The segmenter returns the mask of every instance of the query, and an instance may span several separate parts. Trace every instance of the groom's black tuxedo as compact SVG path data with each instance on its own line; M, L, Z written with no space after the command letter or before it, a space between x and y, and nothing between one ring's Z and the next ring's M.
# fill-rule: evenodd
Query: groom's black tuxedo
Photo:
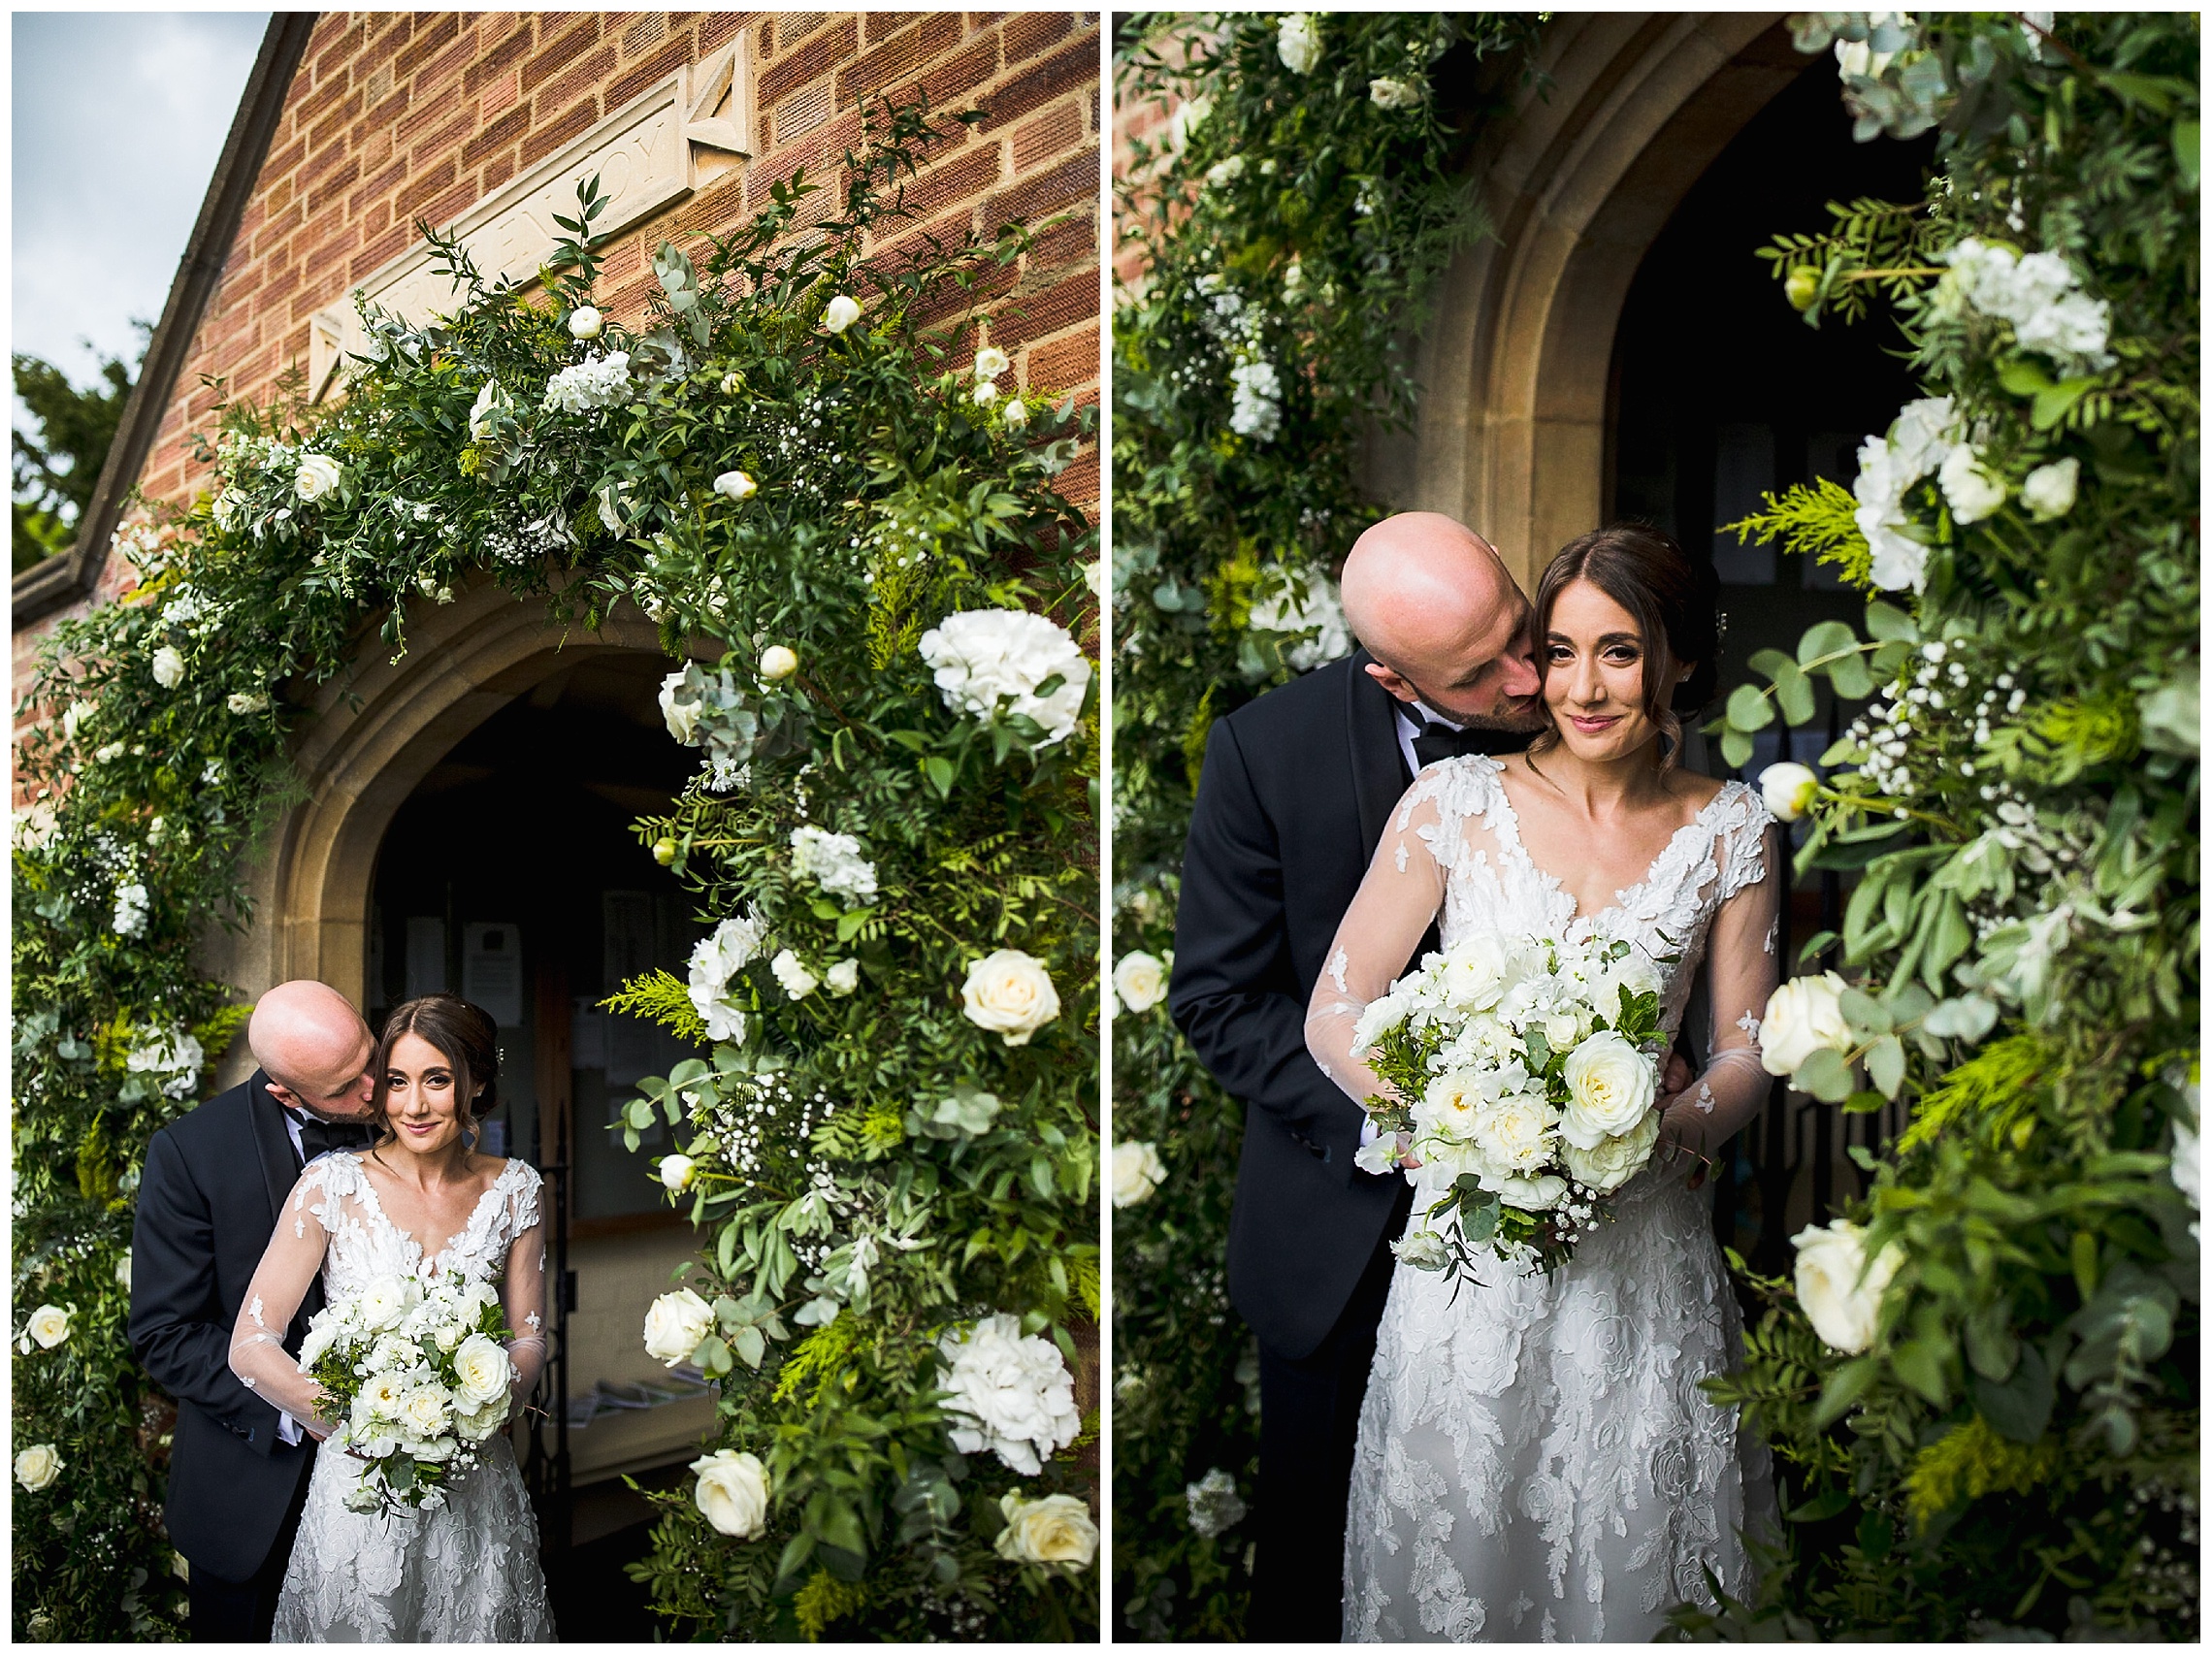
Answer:
M1303 1033L1308 1000L1331 943L1411 774L1399 746L1396 700L1367 674L1365 651L1288 683L1214 724L1184 857L1170 1007L1174 1020L1217 1080L1247 1108L1227 1262L1230 1298L1261 1341L1262 1423L1258 1572L1247 1638L1335 1641L1345 1510L1356 1418L1392 1261L1386 1244L1401 1232L1412 1197L1403 1177L1369 1175L1353 1166L1365 1116L1309 1056ZM1501 737L1500 751L1525 746L1525 738Z
M279 1441L277 1410L243 1385L227 1363L237 1315L300 1168L278 1103L266 1090L267 1075L257 1070L247 1082L215 1097L155 1134L148 1147L136 1209L129 1340L147 1372L178 1403L165 1517L172 1541L192 1566L195 1639L253 1637L244 1627L204 1627L203 1583L255 1583L270 1564L280 1580L290 1536L313 1457L313 1439L290 1445ZM286 1334L286 1347L296 1351L309 1317L323 1303L316 1283Z

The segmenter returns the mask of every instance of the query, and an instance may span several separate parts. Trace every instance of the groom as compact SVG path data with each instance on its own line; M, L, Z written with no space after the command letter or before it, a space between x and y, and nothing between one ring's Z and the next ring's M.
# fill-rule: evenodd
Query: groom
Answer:
M246 1036L258 1067L252 1077L154 1134L148 1148L136 1212L129 1338L146 1371L178 1403L165 1517L172 1541L189 1563L190 1629L195 1641L268 1641L313 1460L315 1437L242 1384L227 1365L235 1321L284 1202L306 1162L332 1149L363 1145L374 1092L374 1038L353 1004L320 982L301 980L272 989L255 1006ZM286 1336L294 1351L322 1297L311 1288Z
M1213 725L1187 844L1170 1003L1174 1019L1213 1075L1248 1107L1227 1261L1231 1298L1260 1342L1261 1430L1255 1570L1247 1639L1331 1642L1340 1639L1344 1531L1357 1419L1394 1258L1387 1244L1401 1234L1412 1198L1406 1180L1356 1169L1366 1117L1308 1056L1303 1026L1309 995L1396 801L1421 765L1453 754L1520 752L1545 722L1524 597L1491 545L1449 517L1416 511L1372 526L1353 546L1341 576L1342 604L1361 650L1264 696Z

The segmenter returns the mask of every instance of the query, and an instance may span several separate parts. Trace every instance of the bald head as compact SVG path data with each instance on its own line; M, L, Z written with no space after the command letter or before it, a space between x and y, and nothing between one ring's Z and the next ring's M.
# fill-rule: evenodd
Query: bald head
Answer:
M374 1090L371 1067L375 1046L366 1022L350 1001L327 985L311 980L296 980L276 987L259 998L248 1023L246 1040L257 1064L270 1078L272 1095L330 1120L359 1120L368 1113Z
M1438 512L1407 512L1382 519L1360 536L1347 559L1340 585L1348 625L1377 663L1369 671L1400 700L1422 702L1458 722L1517 728L1541 723L1540 686L1525 640L1528 603L1493 547L1464 525Z

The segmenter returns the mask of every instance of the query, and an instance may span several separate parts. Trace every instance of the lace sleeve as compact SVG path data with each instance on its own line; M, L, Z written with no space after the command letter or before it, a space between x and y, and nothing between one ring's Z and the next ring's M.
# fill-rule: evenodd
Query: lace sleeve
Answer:
M1352 903L1344 915L1311 997L1305 1026L1307 1048L1324 1075L1357 1103L1382 1090L1384 1085L1367 1064L1352 1055L1355 1029L1368 1005L1383 995L1437 914L1445 896L1445 871L1437 857L1446 827L1440 796L1447 783L1441 773L1426 772L1415 782L1396 807Z
M338 1421L316 1419L316 1409L325 1396L319 1384L300 1371L298 1363L282 1347L287 1330L322 1264L328 1242L324 1206L309 1204L310 1190L330 1200L323 1164L304 1171L280 1212L279 1220L252 1279L233 1332L228 1364L241 1382L318 1437L326 1436Z
M545 1364L547 1344L544 1328L546 1261L543 1227L537 1203L538 1176L526 1165L521 1185L510 1200L515 1232L508 1253L503 1295L505 1315L516 1336L508 1347L515 1373L511 1396L518 1403L530 1396Z
M1778 920L1788 860L1778 828L1760 808L1723 849L1723 896L1711 928L1708 953L1711 1008L1708 1066L1667 1108L1663 1124L1668 1138L1708 1157L1754 1117L1770 1092L1771 1080L1760 1063L1759 1020L1779 979Z

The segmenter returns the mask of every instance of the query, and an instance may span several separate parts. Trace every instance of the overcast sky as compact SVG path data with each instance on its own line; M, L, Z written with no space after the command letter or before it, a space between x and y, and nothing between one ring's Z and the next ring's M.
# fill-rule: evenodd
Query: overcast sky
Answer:
M85 337L104 354L136 356L132 317L157 322L268 24L269 13L16 13L12 19L13 349L55 361L81 385L90 379L98 359L78 342Z

